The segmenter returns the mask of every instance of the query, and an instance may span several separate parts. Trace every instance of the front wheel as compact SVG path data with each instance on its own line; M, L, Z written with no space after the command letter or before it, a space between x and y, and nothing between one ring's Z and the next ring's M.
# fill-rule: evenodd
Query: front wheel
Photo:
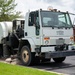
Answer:
M33 62L33 55L30 50L27 46L24 46L21 51L21 60L24 65L28 66L32 64Z
M53 58L53 60L57 63L61 63L67 58L65 57L61 57L59 58Z

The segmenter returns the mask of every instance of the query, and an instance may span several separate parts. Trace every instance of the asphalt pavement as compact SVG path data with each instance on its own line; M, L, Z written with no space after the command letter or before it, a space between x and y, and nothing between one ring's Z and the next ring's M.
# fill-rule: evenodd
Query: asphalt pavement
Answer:
M52 59L51 62L43 63L33 66L31 66L31 67L43 70L51 71L56 72L62 73L70 75L75 75L75 56L70 56L72 57L67 57L64 62L59 64L60 63L55 63Z

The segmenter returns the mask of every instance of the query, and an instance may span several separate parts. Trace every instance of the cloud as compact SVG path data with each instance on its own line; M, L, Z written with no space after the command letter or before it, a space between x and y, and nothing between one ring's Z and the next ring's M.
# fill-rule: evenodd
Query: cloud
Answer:
M75 0L71 0L69 6L70 4L71 9L75 10Z
M32 10L44 9L48 9L46 8L50 5L42 1L32 0L28 1L30 0L16 0L16 3L18 3L18 5L16 9L23 12L23 14L27 12L29 10L34 11Z
M62 0L64 8L66 8L66 10L70 11L68 12L73 12L74 14L75 10L75 1L73 0L70 1L66 0Z
M21 11L23 13L21 14L25 16L25 15L28 10L32 10L31 11L40 9L40 8L44 10L47 10L48 7L51 6L55 9L57 9L61 11L68 11L72 13L75 13L75 0L70 0L72 1L66 0L15 0L16 2L17 4L18 2L18 6L16 8L17 11ZM75 17L73 14L72 18L72 22L73 21ZM73 17L74 17L74 18L73 19Z
M40 1L44 2L48 4L52 4L63 5L62 0L37 0L35 1Z
M61 3L62 5L62 0L42 0L45 2L50 3L54 3L58 4Z
M18 3L18 5L16 9L20 11L22 11L23 15L24 14L30 9L32 11L33 10L37 10L41 8L43 9L47 9L49 7L47 6L52 6L53 8L58 9L62 11L66 11L73 12L75 11L75 1L74 0L68 1L70 0L16 0L16 3Z
M72 1L66 0L35 0L38 1L42 1L43 2L51 5L54 6L55 9L56 7L62 10L72 11L72 13L75 9L75 0L70 0Z

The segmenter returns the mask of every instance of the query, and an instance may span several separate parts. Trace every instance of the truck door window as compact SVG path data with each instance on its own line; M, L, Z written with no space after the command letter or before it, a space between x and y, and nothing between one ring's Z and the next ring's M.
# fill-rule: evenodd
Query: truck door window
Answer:
M21 22L21 28L24 29L24 27L25 21L23 19Z
M40 32L40 28L39 21L39 17L38 12L36 12L35 16L35 20L36 32L37 37L38 36Z
M35 34L38 35L39 35L39 31L40 27L39 26L39 19L38 12L31 12L29 16L29 26L35 26L35 31L36 29Z
M34 12L31 12L29 16L29 26L33 26L34 22Z

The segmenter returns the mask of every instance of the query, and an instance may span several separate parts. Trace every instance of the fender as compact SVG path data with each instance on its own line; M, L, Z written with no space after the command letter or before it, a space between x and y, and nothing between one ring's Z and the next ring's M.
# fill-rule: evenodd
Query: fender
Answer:
M35 44L34 40L31 38L27 38L29 37L25 38L22 38L22 42L23 40L27 40L29 43L31 47L31 52L35 52L36 45Z

